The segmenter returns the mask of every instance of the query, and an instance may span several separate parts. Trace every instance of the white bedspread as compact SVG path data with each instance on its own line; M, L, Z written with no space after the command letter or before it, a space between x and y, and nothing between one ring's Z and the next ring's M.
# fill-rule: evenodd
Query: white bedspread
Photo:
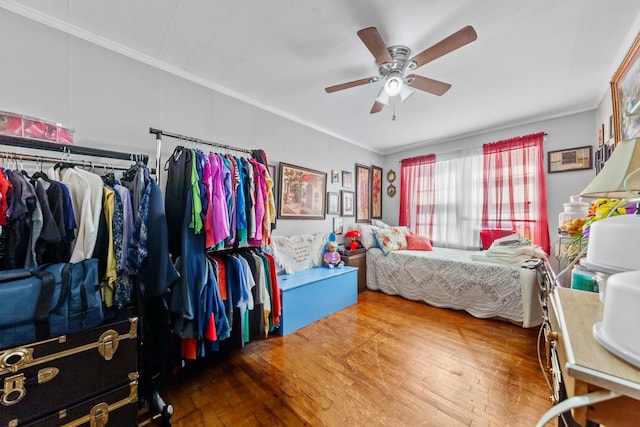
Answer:
M433 306L463 310L478 318L492 318L496 317L519 323L524 327L531 327L541 323L535 271L524 270L517 266L477 261L471 257L480 252L435 247L433 251L414 251L404 250L391 252L386 257L379 248L371 248L367 253L367 285L369 289L378 290L391 295L399 295L410 300L423 301Z

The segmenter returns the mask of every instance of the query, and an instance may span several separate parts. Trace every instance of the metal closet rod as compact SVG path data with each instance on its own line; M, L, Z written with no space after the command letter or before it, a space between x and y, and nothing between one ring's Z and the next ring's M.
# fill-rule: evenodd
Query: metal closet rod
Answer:
M32 161L37 162L56 163L61 161L61 158L56 158L44 156L40 156L27 154L20 154L0 151L0 162L3 160ZM77 162L70 162L81 166L90 166L102 168L107 169L128 170L130 166L125 167L116 165L109 164L104 162L88 162L82 161L83 164L81 165Z
M149 157L148 155L132 153L127 153L108 150L70 145L63 145L56 143L40 140L36 140L28 138L0 135L0 144L25 148L60 152L72 154L124 160L139 161L147 165Z
M149 130L150 134L155 134L157 139L161 139L161 136L165 136L173 138L212 146L234 151L243 152L247 153L252 154L252 150L232 146L218 143L178 134L164 131L150 127Z

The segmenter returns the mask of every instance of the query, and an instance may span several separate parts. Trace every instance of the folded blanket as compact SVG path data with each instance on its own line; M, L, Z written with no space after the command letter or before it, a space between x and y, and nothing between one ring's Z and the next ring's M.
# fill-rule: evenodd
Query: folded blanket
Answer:
M546 254L539 246L531 244L520 246L508 245L504 246L496 245L492 245L487 251L487 256L516 256L525 255L529 257L538 258L544 258Z
M523 262L527 260L532 258L531 256L521 255L513 255L503 256L497 255L491 256L486 252L482 252L480 253L471 255L471 259L475 261L490 263L495 264L512 266L517 267L521 266Z
M472 255L472 259L476 261L487 262L508 265L519 266L526 260L532 258L542 258L546 257L546 253L539 246L532 244L528 239L524 239L507 245L502 245L495 241L488 250L479 254Z

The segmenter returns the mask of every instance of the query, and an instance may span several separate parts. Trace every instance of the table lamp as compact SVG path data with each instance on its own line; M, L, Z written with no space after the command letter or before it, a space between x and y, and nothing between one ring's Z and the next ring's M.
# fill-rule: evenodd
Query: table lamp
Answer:
M637 242L640 238L640 216L637 209L635 215L628 215L612 216L593 223L590 227L586 259L580 260L582 264L594 271L613 273L625 270L636 270L640 266L640 262L637 256ZM611 198L622 199L618 206L624 206L638 201L638 194L640 190L640 137L619 142L611 155L600 172L579 195L583 197L598 198Z
M616 198L621 199L626 197L635 196L640 192L640 173L637 173L640 168L640 137L619 142L616 146L611 156L606 162L603 168L589 184L580 194L581 197L594 198Z
M353 251L354 250L358 248L358 242L356 241L360 236L361 238L361 233L357 230L349 230L345 235L345 237L351 239L351 240L347 245L349 249Z

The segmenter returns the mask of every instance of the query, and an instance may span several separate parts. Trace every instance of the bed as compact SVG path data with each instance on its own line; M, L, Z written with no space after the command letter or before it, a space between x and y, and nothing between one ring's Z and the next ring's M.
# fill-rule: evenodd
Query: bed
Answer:
M527 328L541 325L541 312L538 294L537 274L534 268L523 268L519 265L482 260L483 252L434 247L432 251L399 250L390 252L386 255L378 247L371 247L367 253L367 288L392 295L398 295L410 300L422 301L434 306L465 311L478 318L495 318L512 322Z

